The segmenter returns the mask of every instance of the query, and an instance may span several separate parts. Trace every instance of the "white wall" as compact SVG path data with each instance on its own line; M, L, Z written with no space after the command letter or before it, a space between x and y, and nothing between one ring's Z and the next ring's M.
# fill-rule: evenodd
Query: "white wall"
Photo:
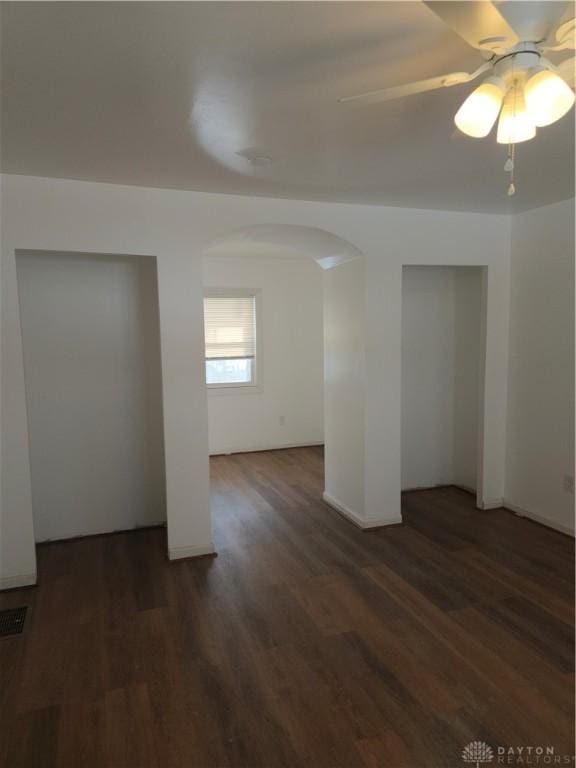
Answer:
M480 371L480 329L481 270L473 268L408 266L403 269L402 318L402 489L410 489L457 483L475 491L478 444L477 419L479 405L478 382Z
M483 317L483 296L485 276L483 269L459 267L454 270L455 282L455 314L454 319L455 337L454 396L454 422L453 483L467 489L477 491L479 478L477 474L480 444L480 431L479 415L482 407L480 386L483 364L482 333L485 325Z
M574 532L574 495L564 488L564 476L574 476L574 199L514 216L512 228L510 355L507 448L506 501L509 505L561 530Z
M324 366L325 388L324 398L325 418L325 487L324 498L365 528L371 524L364 516L364 421L365 353L365 266L363 258L327 270L324 275Z
M155 259L146 258L83 256L26 252L17 255L17 264L27 403L35 537L38 542L162 523L165 519L165 498L158 304Z
M296 445L308 445L323 442L323 342L322 319L322 269L309 257L205 256L204 261L204 285L208 288L246 288L259 290L258 345L258 386L253 388L208 389L209 448L212 454L251 450L270 449Z
M454 269L447 267L426 267L410 266L403 269L402 296L402 489L409 489L453 483L453 458L455 359L455 290Z
M249 197L129 187L65 180L3 175L2 179L1 308L1 385L2 457L0 535L0 586L21 584L35 580L35 567L27 425L15 265L16 249L156 256L159 284L168 538L169 555L174 558L212 551L209 503L208 424L204 374L202 256L210 244L257 224L312 227L353 244L365 258L366 362L364 440L364 517L384 524L400 520L401 462L401 293L402 264L486 265L486 361L482 395L481 457L483 468L479 491L482 504L503 498L504 478L509 288L510 221L506 216L443 212ZM319 240L309 246L312 255L329 263L334 251Z
M509 218L500 216L459 215L443 212L397 210L383 221L384 234L378 252L371 251L367 258L366 297L367 329L366 352L365 485L365 515L391 522L400 520L401 468L401 315L402 267L407 264L420 265L485 266L484 295L486 324L482 331L485 347L484 377L481 395L481 428L479 432L481 474L478 481L478 503L482 508L501 506L504 490L505 434L507 375L509 276Z

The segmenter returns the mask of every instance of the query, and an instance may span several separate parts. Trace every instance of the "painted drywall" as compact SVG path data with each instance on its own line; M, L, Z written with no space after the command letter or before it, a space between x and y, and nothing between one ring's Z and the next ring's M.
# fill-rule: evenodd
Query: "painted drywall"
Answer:
M205 256L204 261L204 284L206 288L244 288L258 291L258 356L257 363L258 379L256 387L208 389L209 448L211 454L279 448L287 446L317 444L323 443L323 342L322 319L322 270L312 259L291 254L278 254L274 251L256 257L236 256L232 248L228 256Z
M413 267L404 267L402 287L402 489L409 489L446 484L453 482L454 383L455 357L455 325L454 320L455 298L454 271L448 267Z
M565 476L574 478L574 199L515 216L512 225L510 348L506 481L506 502L513 508L567 532L574 532L574 495L566 486Z
M478 441L477 422L478 406L478 380L480 373L480 308L482 271L476 268L407 266L403 271L402 296L402 489L411 489L456 483L475 491Z
M365 266L363 258L327 270L324 275L324 369L325 389L324 396L325 428L325 487L324 498L360 525L370 524L364 515L364 395L365 373Z
M17 265L29 434L35 540L39 541L59 539L162 523L165 519L165 497L158 303L155 259L149 258L111 257L22 252L17 255Z
M386 524L400 519L401 463L401 296L402 264L478 265L486 267L486 359L482 395L481 457L483 469L479 491L483 504L503 499L504 479L509 286L510 220L505 216L457 213L271 199L119 186L76 181L2 175L1 312L1 383L2 459L0 533L0 586L35 579L35 565L27 419L15 266L16 249L156 256L158 269L165 443L168 550L172 558L212 551L209 488L207 399L204 378L202 257L209 245L260 223L321 229L352 244L365 260L366 363L364 387L364 517ZM322 247L313 257L330 260L334 249Z
M366 330L365 473L365 515L389 521L400 520L401 468L401 314L402 268L405 264L421 265L486 266L483 295L485 323L482 332L485 347L479 429L479 453L482 470L478 483L478 503L485 508L499 506L503 500L504 478L507 374L509 275L509 219L502 217L460 220L455 214L434 216L429 212L401 210L385 222L385 235L379 249L380 259L370 255L367 260L366 295L367 326Z
M481 393L481 379L484 362L483 335L485 324L482 314L484 309L483 305L485 274L483 269L460 267L454 269L455 289L454 336L455 350L454 383L453 483L468 490L478 491L478 465L480 445L480 422L479 415L482 406Z

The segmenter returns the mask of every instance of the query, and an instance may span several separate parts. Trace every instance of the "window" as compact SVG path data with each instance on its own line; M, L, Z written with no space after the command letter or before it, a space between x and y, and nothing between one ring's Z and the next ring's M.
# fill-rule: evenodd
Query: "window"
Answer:
M204 299L206 382L209 387L233 387L255 385L256 381L256 297L254 293L244 293L229 291L220 291L207 294Z

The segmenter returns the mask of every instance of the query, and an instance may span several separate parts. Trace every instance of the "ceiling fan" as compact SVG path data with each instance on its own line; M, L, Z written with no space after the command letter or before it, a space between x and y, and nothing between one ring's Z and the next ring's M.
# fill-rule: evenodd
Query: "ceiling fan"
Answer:
M558 25L572 3L548 0L424 0L426 6L475 49L479 50L484 60L474 72L456 72L393 87L375 90L338 99L342 103L356 102L363 104L381 102L473 81L482 76L486 76L482 83L467 97L453 118L459 130L471 137L482 138L489 134L498 118L497 143L508 144L509 154L504 168L511 173L508 195L514 194L514 153L516 144L534 138L537 128L549 125L563 117L574 105L575 95L571 87L574 82L576 58L572 56L555 66L545 57L545 53L574 49L576 26L574 18Z

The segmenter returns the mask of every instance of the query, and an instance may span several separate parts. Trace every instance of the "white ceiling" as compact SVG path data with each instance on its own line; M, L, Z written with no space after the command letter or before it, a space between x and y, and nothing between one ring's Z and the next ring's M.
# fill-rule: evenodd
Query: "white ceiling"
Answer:
M464 85L371 106L338 105L337 97L454 71L476 69L482 59L420 2L6 2L2 2L2 171L9 173L103 181L113 183L318 200L330 200L444 209L502 212L528 209L574 195L574 114L540 131L535 140L518 146L516 198L506 197L505 150L492 136L483 140L469 139L456 132L452 116L473 86ZM272 157L268 165L252 164L246 156Z

